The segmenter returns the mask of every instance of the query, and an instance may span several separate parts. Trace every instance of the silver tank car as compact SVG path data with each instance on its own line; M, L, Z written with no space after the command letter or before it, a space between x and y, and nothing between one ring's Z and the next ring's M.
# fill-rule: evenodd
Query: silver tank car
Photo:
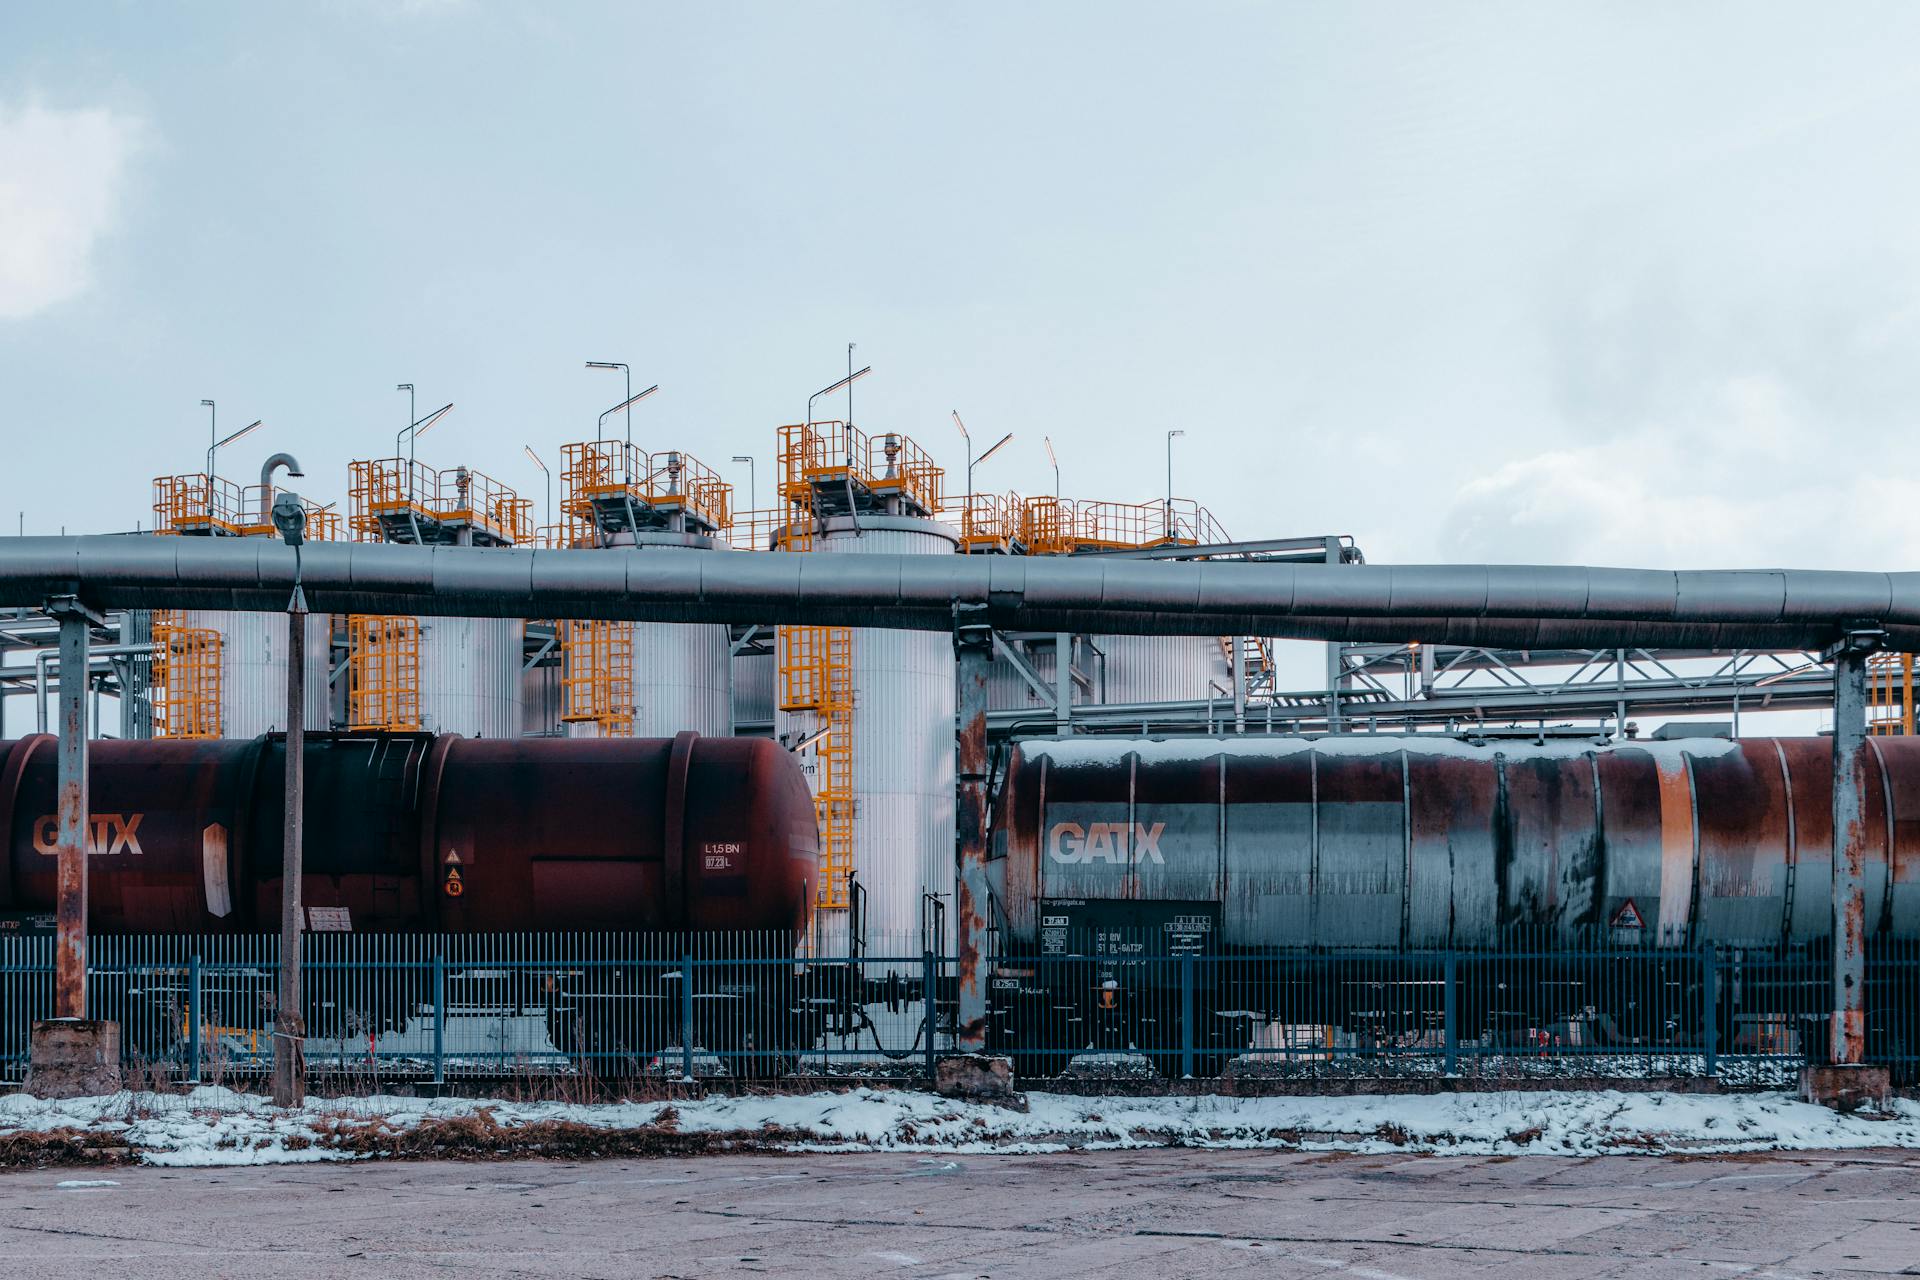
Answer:
M1172 951L1297 946L1352 948L1485 948L1502 944L1785 945L1830 934L1831 742L1823 738L1543 744L1371 735L1360 737L1130 740L1083 738L1023 742L1012 751L996 806L995 850L1006 954L1082 953L1086 937L1161 936ZM1867 918L1872 935L1920 938L1920 739L1869 739Z

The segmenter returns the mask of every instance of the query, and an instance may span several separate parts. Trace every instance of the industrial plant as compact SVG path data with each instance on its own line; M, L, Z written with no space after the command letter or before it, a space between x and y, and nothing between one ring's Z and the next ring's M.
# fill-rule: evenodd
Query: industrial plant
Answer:
M420 439L451 407L410 416L391 456L354 461L337 487L274 452L246 486L216 472L217 430L203 470L155 477L150 522L108 539L15 540L0 689L33 702L38 734L0 745L0 826L10 841L0 909L26 975L58 931L61 762L91 739L85 923L121 967L90 979L132 1051L198 1078L213 1057L271 1062L275 922L337 958L307 976L301 1014L309 1063L352 1057L436 1081L528 1063L617 1075L937 1074L939 1058L985 1048L1027 1079L1098 1070L1209 1078L1440 1070L1581 1075L1797 1070L1804 1062L1920 1066L1920 1010L1908 952L1920 935L1920 786L1909 643L1897 600L1847 614L1814 584L1809 608L1741 618L1753 590L1662 606L1657 581L1622 580L1644 596L1610 615L1584 570L1381 570L1345 532L1232 537L1201 501L979 491L969 429L951 415L966 463L950 470L928 438L812 413L866 369L816 393L805 420L775 427L774 506L754 510L710 459L605 429L560 446L539 502L477 464L422 458ZM1840 857L1835 756L1853 716L1862 732L1856 864ZM52 966L3 992L5 1069L21 1071ZM1835 742L1743 735L1743 714L1833 710ZM1852 919L1863 994L1835 1012L1830 957L1840 919ZM1286 688L1275 646L1320 638L1325 684ZM293 604L262 604L290 563Z

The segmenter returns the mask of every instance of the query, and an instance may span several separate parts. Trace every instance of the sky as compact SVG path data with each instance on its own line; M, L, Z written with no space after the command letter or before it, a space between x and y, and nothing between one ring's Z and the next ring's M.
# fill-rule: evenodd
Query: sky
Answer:
M488 4L455 0L323 0L307 5L12 2L0 7L0 370L9 464L0 470L0 531L43 533L150 525L151 477L202 469L212 397L224 429L265 420L218 468L247 483L268 451L293 451L317 500L344 499L350 458L391 455L414 382L421 407L457 406L418 446L426 462L477 467L545 504L528 444L549 461L623 396L619 375L583 369L586 360L624 361L661 392L634 411L640 443L691 452L745 487L749 454L767 506L776 431L854 358L875 368L856 390L855 420L922 440L957 473L964 458L952 411L983 441L1014 432L975 487L1049 492L1048 439L1067 495L1142 502L1165 492L1171 429L1173 482L1240 538L1350 533L1372 561L1909 568L1920 551L1919 172L1920 11L1908 6L1409 4Z

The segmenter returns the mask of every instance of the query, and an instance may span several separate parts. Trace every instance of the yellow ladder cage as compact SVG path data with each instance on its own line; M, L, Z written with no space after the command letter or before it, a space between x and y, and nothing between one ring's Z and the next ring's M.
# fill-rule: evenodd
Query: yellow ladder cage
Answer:
M216 739L222 733L222 637L216 629L187 627L178 611L154 611L152 626L151 699L154 737L174 739Z
M635 712L633 681L633 623L619 621L567 620L562 622L563 673L561 721L568 723L592 723L601 737L633 737Z
M843 910L850 905L854 838L852 629L843 627L789 626L780 628L779 709L785 712L813 712L814 802L820 834L818 906ZM792 552L811 551L817 515L813 478L843 462L834 449L835 435L808 424L783 428L779 494L787 516L785 549ZM844 456L849 463L857 451L849 446Z
M1915 731L1915 712L1913 682L1914 655L1881 651L1868 656L1868 732L1877 735L1913 735Z
M420 619L411 616L349 615L347 619L349 662L348 718L351 728L401 732L419 731L422 727L420 709Z

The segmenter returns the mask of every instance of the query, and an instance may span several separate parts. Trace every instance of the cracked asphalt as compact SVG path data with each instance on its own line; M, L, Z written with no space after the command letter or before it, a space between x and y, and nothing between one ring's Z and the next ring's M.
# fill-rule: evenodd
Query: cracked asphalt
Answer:
M1899 1151L1698 1158L1481 1158L1159 1150L1038 1156L815 1155L709 1157L658 1161L338 1164L197 1170L148 1168L17 1171L0 1174L0 1254L7 1277L445 1277L696 1277L746 1275L895 1275L903 1277L1075 1277L1134 1270L1158 1280L1230 1274L1387 1280L1460 1276L1520 1278L1920 1275L1920 1154Z

